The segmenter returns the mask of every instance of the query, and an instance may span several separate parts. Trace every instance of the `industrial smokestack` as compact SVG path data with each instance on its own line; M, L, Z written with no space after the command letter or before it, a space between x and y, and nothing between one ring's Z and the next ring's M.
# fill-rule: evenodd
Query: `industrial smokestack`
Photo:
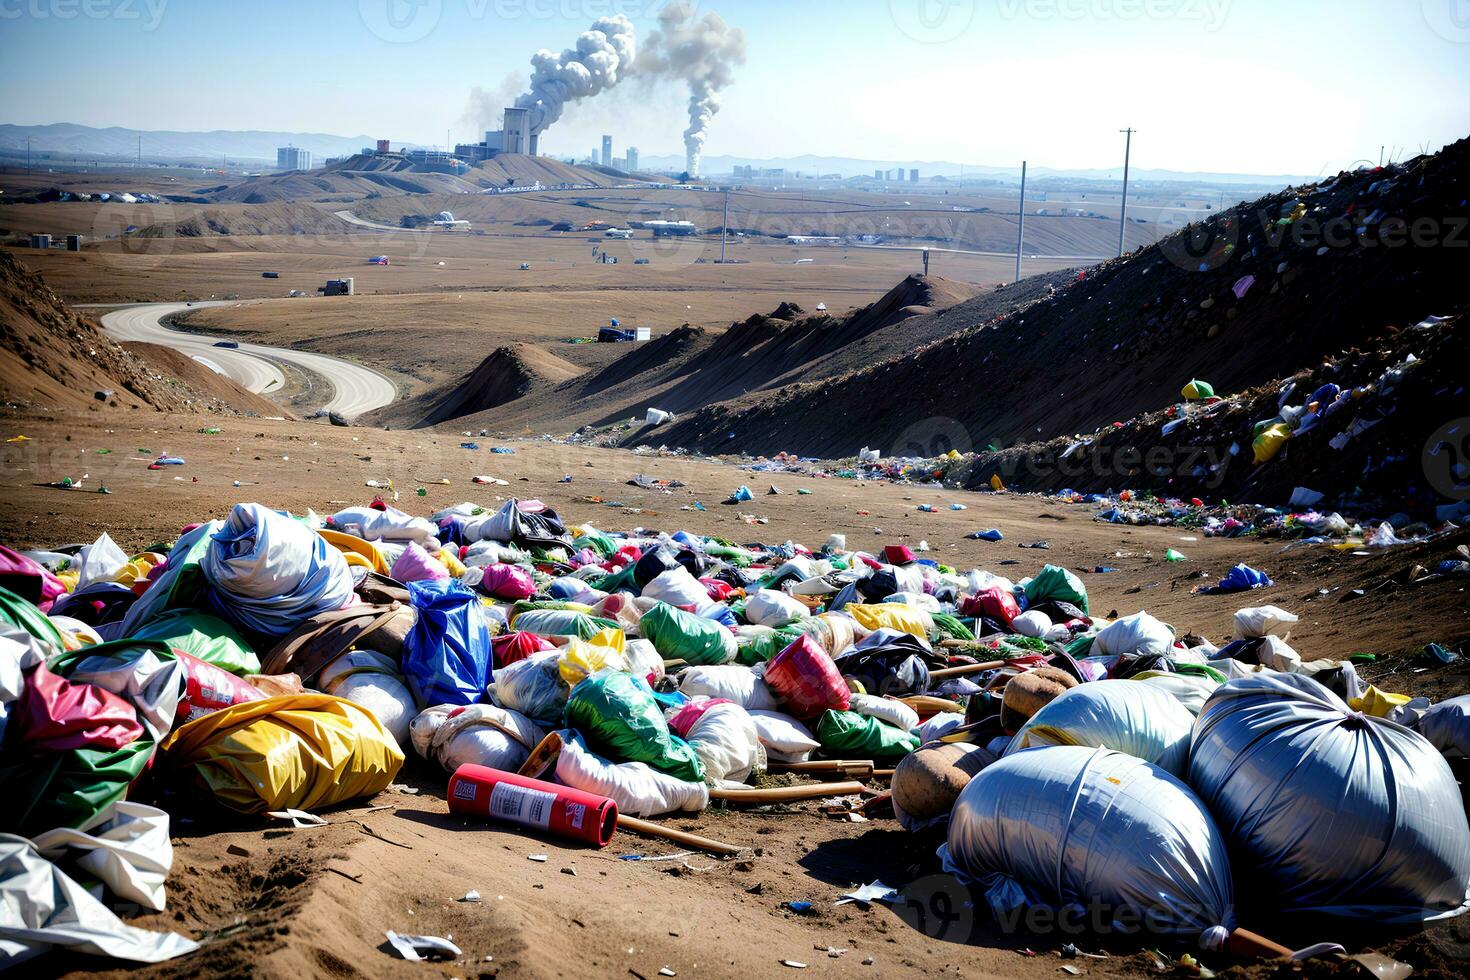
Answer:
M684 2L673 2L664 7L659 14L659 29L652 33L637 67L640 74L675 77L686 80L690 88L689 125L684 133L687 169L691 176L699 175L703 150L711 120L720 108L719 91L734 81L734 67L744 64L746 55L745 35L737 28L731 28L713 11L696 18L694 5Z
M567 103L590 97L615 86L631 68L635 55L635 30L627 17L620 14L599 19L577 39L576 47L557 55L546 49L539 50L532 58L533 69L527 92L516 99L515 106L530 109L532 133L539 134L561 117Z

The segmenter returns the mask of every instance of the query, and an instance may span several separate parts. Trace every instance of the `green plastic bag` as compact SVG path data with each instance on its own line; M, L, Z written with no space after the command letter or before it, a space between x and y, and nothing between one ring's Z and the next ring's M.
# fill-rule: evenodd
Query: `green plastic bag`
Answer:
M511 629L545 636L556 635L570 635L588 641L603 629L621 629L621 625L613 621L591 616L577 611L553 609L531 609L515 615L511 623Z
M920 742L918 737L877 719L849 711L829 710L823 713L816 728L815 735L825 754L842 758L865 759L888 758L905 755L919 748Z
M707 555L722 559L735 566L743 568L752 564L754 558L749 551L723 539L715 538L706 538L704 550Z
M580 549L584 547L592 549L605 559L616 553L617 546L611 536L588 525L583 528L583 533L574 539L573 544Z
M640 627L643 637L651 642L659 654L666 660L681 659L692 666L720 665L734 660L737 654L737 645L733 634L721 623L681 610L664 602L660 602L642 616Z
M57 827L75 828L85 826L103 809L125 797L132 782L142 774L153 754L155 743L147 731L136 740L115 750L93 749L30 753L8 752L0 756L0 786L5 786L7 806L0 809L0 831L31 837Z
M775 629L761 626L745 626L736 634L737 648L736 662L748 666L765 662L770 660L802 635L804 629L790 626Z
M970 641L975 639L973 632L957 617L951 614L939 612L930 613L934 621L937 635L935 639L941 640L946 638Z
M1022 587L1030 605L1035 605L1045 601L1060 600L1076 606L1085 613L1090 612L1086 587L1076 575L1067 569L1052 565L1046 565L1035 577L1024 583Z
M591 578L587 582L588 587L597 591L610 593L618 591L635 589L634 565L630 564L619 571L604 576Z
M34 604L0 586L0 620L25 631L37 639L54 645L59 648L65 646L57 626Z
M1066 647L1066 652L1076 660L1090 656L1091 649L1095 634L1081 634L1072 640Z
M167 611L135 631L132 639L158 641L237 675L259 674L261 667L257 654L231 625L215 616L195 609L181 608Z
M602 671L578 683L569 696L565 709L566 722L586 738L590 748L616 761L638 761L680 779L692 782L703 782L705 775L703 763L688 743L670 732L663 714L645 680L617 671Z
M122 625L123 635L130 635L168 609L196 606L206 584L199 564L208 550L212 536L224 527L223 522L211 521L181 536L168 554L168 562L163 572L128 610Z

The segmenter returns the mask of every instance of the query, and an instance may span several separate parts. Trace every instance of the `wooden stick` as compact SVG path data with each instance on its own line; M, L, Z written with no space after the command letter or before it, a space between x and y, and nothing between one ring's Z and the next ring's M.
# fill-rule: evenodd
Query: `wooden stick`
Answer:
M760 789L735 790L716 788L710 790L711 799L757 805L803 800L816 798L860 794L864 789L863 785L855 781L827 783Z
M865 778L874 772L872 760L828 760L796 763L774 763L769 766L770 772L790 772L814 777L829 776L840 776L850 778Z
M648 836L669 840L696 849L722 856L733 856L746 849L741 847L683 831L654 822L619 813L617 821L618 828Z
M947 699L926 695L914 695L898 699L922 715L944 712L963 712L964 708L955 702Z
M1005 666L1006 660L996 660L930 671L930 678L945 678L993 670Z
M1291 956L1293 950L1248 930L1237 928L1229 936L1226 947L1229 951L1241 955L1265 959L1286 958Z

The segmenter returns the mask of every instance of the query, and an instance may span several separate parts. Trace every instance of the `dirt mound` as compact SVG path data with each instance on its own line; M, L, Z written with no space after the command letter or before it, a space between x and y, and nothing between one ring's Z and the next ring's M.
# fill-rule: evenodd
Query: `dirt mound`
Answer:
M1371 345L1390 327L1456 308L1468 298L1463 270L1464 244L1470 141L1462 141L1434 155L1389 168L1353 172L1238 206L1147 248L1094 268L1057 294L993 321L976 322L945 339L838 378L745 395L696 413L659 432L661 442L706 450L768 452L783 449L813 454L850 455L864 442L886 448L904 440L917 426L954 432L970 446L1002 446L1097 428L1169 404L1190 377L1205 378L1221 392L1240 391L1289 374L1345 347Z
M225 375L216 372L174 349L145 342L124 342L121 347L147 364L151 375L162 382L182 384L194 393L196 402L204 402L205 411L273 417L292 417L280 405L243 387Z
M338 235L355 233L361 229L325 211L305 204L281 202L269 204L229 205L203 210L175 223L150 225L132 234L138 238L190 238L214 236L303 235Z
M584 369L548 352L532 346L517 344L496 349L471 372L459 381L448 394L432 393L423 397L432 401L432 406L413 426L425 427L494 409L527 395L535 389L555 385L581 375Z
M501 154L479 164L465 178L486 187L530 187L539 181L543 185L575 184L606 187L633 183L647 179L624 174L610 169L577 166L546 157L517 154Z

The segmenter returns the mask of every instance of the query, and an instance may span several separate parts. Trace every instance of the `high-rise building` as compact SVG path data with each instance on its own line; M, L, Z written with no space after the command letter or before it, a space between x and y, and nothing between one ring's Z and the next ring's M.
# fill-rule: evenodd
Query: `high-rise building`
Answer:
M637 147L630 146L627 151L627 156L626 160L627 164L626 170L630 172L636 172L639 167L639 152Z
M510 154L534 154L536 140L532 133L531 112L529 108L507 107L504 111L504 118L501 145L502 152Z
M602 165L608 167L612 166L613 146L612 136L608 135L602 136L601 161Z
M312 168L313 158L311 152L303 149L288 146L277 149L277 168L284 170L308 170Z
M919 180L919 171L916 167L909 170L909 181L916 184Z
M884 171L880 169L875 169L874 174L874 179L880 181L884 180Z

